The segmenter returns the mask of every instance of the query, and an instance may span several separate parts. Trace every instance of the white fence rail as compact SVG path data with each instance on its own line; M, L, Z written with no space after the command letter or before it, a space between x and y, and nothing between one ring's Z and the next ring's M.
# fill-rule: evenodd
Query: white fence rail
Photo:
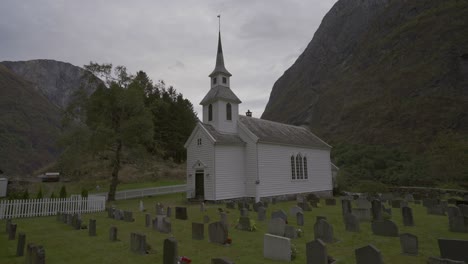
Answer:
M106 201L105 197L99 196L90 196L88 197L74 197L68 198L38 199L16 200L10 200L0 201L0 219L45 216L55 215L59 212L68 213L87 213L104 211Z
M186 191L186 186L185 184L183 185L177 185L157 187L151 188L139 189L120 191L116 192L116 197L115 195L116 200L122 200L136 198L159 195L184 192ZM92 194L95 195L103 196L107 197L107 193L101 193L97 194Z

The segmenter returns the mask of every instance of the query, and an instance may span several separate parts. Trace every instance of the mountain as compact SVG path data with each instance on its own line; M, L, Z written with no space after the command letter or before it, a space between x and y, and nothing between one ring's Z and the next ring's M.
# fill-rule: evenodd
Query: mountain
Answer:
M62 109L66 108L73 98L73 96L77 89L83 88L88 96L95 90L100 82L98 78L94 77L90 72L69 63L52 60L48 60L40 59L41 60L18 61L6 61L0 62L2 64L14 73L33 84L34 89L41 92L43 94L54 104Z
M467 134L468 127L468 2L455 0L417 0L413 1L393 0L339 0L324 18L312 40L296 61L275 83L262 118L282 122L307 125L318 134L332 142L345 141L359 143L390 144L418 143L430 141L441 130L451 130Z
M335 163L341 168L340 173L348 180L345 184L353 185L359 180L365 180L374 188L371 182L379 181L390 184L438 185L463 182L468 189L468 170L466 166L468 152L468 1L452 0L339 0L326 15L308 46L291 67L275 82L262 118L297 125L307 125L318 135L334 146L332 153Z
M58 148L56 147L55 140L60 133L60 109L49 101L45 96L35 89L33 84L23 79L10 71L4 66L0 64L0 169L4 171L6 175L11 175L28 173L55 160L58 153Z
M4 171L6 175L15 175L22 176L30 174L37 169L54 162L61 152L56 142L61 134L61 124L63 111L73 99L76 91L83 89L88 96L95 90L100 80L86 70L68 63L50 60L13 61L0 62L0 169Z

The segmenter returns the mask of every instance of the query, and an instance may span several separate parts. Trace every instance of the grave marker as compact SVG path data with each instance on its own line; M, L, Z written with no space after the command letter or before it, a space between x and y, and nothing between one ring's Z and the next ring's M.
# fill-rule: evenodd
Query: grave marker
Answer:
M323 242L328 243L333 243L334 241L333 227L325 220L321 219L315 223L314 226L314 239L321 239Z
M324 242L319 239L316 239L306 244L306 264L328 264L328 256L326 246Z
M400 235L400 243L402 251L403 254L412 255L418 255L418 240L417 236L408 233L404 233Z
M403 222L404 226L414 226L414 222L412 208L405 206L403 207L402 208L402 212Z
M164 240L163 253L163 264L178 264L178 244L175 238L171 237Z
M202 223L198 223L192 222L192 239L199 240L204 240L204 224Z
M270 234L265 234L264 239L263 256L268 259L284 261L291 261L291 243L289 238L287 238Z
M397 237L398 235L398 227L393 221L389 220L385 220L381 221L376 221L371 223L371 228L374 235Z

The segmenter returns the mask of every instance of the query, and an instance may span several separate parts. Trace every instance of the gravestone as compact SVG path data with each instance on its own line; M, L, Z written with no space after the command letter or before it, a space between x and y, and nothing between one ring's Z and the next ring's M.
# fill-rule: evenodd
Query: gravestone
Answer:
M163 204L162 204L158 202L156 205L156 215L165 215L164 211L164 207Z
M360 232L360 225L359 221L355 215L353 214L348 214L344 216L345 227L346 231L353 232Z
M204 240L204 224L200 223L198 223L192 222L192 239L199 240Z
M268 223L267 232L274 235L279 236L284 236L285 231L285 227L286 225L284 220L280 218L272 218Z
M304 211L312 211L312 209L310 205L305 201L301 202L296 204Z
M275 218L280 218L286 222L287 222L287 214L282 210L277 210L279 211L275 211L271 213L271 217L272 219Z
M442 205L438 204L439 205L428 206L427 209L427 214L434 215L439 215L443 216L445 215L445 211Z
M172 217L172 208L171 207L167 207L166 210L166 216L168 217Z
M28 243L26 249L25 263L28 264L30 264L35 263L36 259L37 251L37 247L36 245L32 243Z
M151 216L150 214L146 214L145 217L145 227L150 227L151 225Z
M355 203L357 208L370 209L372 207L371 202L370 203L367 199L360 197L359 199L355 200Z
M124 221L127 222L133 222L134 220L133 216L133 212L129 211L124 211L123 218Z
M328 206L335 206L336 204L336 199L334 198L326 198L325 200L325 204Z
M326 216L316 216L316 222L318 222L320 220L327 220Z
M223 244L225 243L228 237L228 233L223 223L219 222L216 222L209 224L208 228L209 238L210 242L214 243Z
M298 221L296 221L298 226L303 226L304 224L304 214L301 212L297 212L296 216L296 220Z
M207 224L208 223L210 222L210 219L208 215L204 215L203 219L203 223Z
M140 254L142 255L147 253L146 250L147 245L146 244L146 236L142 234L138 233L133 233L133 231L130 235L130 249L133 253Z
M33 262L31 263L38 264L45 264L45 250L42 246L38 245L35 252L33 252Z
M295 227L293 226L286 225L285 228L284 236L288 238L293 239L297 238L297 231Z
M220 215L220 221L224 226L226 230L228 230L228 226L229 226L228 222L228 218L226 213L225 212L221 212L219 213Z
M393 194L391 193L384 193L381 195L381 199L384 201L393 200L394 198Z
M468 223L465 223L465 218L460 211L461 210L457 207L450 206L447 208L449 223L449 230L452 232L468 232L468 226L467 228Z
M18 235L18 240L17 247L16 256L22 256L24 255L24 251L26 239L26 235L25 234L20 232Z
M109 240L113 242L116 241L118 241L117 234L117 228L116 226L112 226L111 228L110 226L109 233Z
M254 231L252 225L252 224L249 217L246 217L242 216L239 218L239 222L236 227L237 229L245 231Z
M320 199L318 196L312 193L308 194L306 197L307 201L317 201L317 203Z
M187 208L185 207L175 207L175 218L181 220L186 220L188 219L187 214Z
M372 208L371 207L372 217L373 221L379 221L383 220L382 211L382 206L381 201L377 200L373 200L371 204Z
M172 225L170 219L170 218L164 216L159 222L158 220L158 231L165 234L173 232L172 231Z
M13 223L11 223L8 232L8 240L15 240L16 236L17 224Z
M438 241L439 248L441 257L453 260L464 261L468 263L468 240L454 239L449 239L439 238Z
M383 259L380 251L372 245L367 245L367 246L359 248L355 250L356 264L383 264Z
M430 256L427 260L426 264L465 264L467 263L463 261L459 261L442 258L440 257Z
M352 214L354 214L360 222L361 221L370 221L372 217L371 214L371 209L365 208L352 208Z
M290 210L290 214L292 217L296 217L297 213L299 212L303 212L302 208L301 208L298 206L293 206Z
M204 202L201 202L200 205L200 212L205 212L206 211L206 207Z
M121 210L117 209L115 209L114 212L114 219L117 220L122 220L123 218L123 212Z
M111 207L109 207L108 209L107 207L108 218L114 218L114 214L115 208Z
M88 228L88 232L89 236L96 236L96 220L94 219L90 219L89 222Z
M393 221L389 220L385 220L381 221L375 221L371 223L371 228L374 235L386 236L393 237L397 237L398 235L398 227Z
M234 264L234 262L229 260L226 258L212 258L211 260L211 264Z
M240 209L240 216L243 217L248 217L249 213L249 212L247 208L244 208Z
M414 202L415 199L414 198L412 194L406 194L404 199L408 202Z
M403 207L402 208L402 212L403 222L404 226L414 226L414 222L412 208L405 206Z
M175 238L171 237L164 240L163 251L163 264L178 264L178 244Z
M468 217L468 205L464 204L460 204L456 207L458 207L461 213L464 217Z
M306 264L328 264L328 256L326 246L324 242L319 239L316 239L306 244Z
M346 199L342 199L341 201L342 205L342 215L343 217L348 214L351 214L352 212L352 210L351 201Z
M7 235L9 233L9 229L11 225L12 221L12 219L7 219L6 222L6 230L5 228Z
M274 260L287 261L291 261L291 243L289 238L287 238L270 234L265 234L264 236L263 257L269 259Z
M254 203L253 206L253 210L256 212L258 212L259 207L264 207L263 202L256 202L258 203Z
M402 251L403 254L410 255L418 255L418 240L417 236L408 233L404 233L400 235L400 243Z
M328 243L333 243L334 241L333 228L326 220L321 219L314 224L314 239L321 239L323 242Z
M258 215L257 219L259 220L257 221L265 221L266 217L266 209L263 207L259 207L258 210L257 215Z
M145 210L144 204L142 200L140 200L139 205L139 210L140 212L144 212Z

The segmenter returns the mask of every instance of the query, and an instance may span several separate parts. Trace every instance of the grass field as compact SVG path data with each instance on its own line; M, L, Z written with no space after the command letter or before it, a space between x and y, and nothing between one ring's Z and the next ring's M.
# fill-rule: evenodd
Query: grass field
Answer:
M109 219L106 212L82 215L83 223L88 223L88 219L93 218L97 220L97 237L88 237L88 230L74 230L65 224L56 221L56 216L13 220L18 224L17 232L25 232L27 243L31 242L44 246L46 253L46 262L50 264L97 263L162 263L162 252L163 240L172 235L160 233L144 226L144 213L138 212L139 199L113 202L120 209L133 211L136 222L130 223ZM361 233L354 233L345 231L341 215L341 206L338 200L336 206L326 206L314 209L310 212L304 212L305 226L301 227L304 232L302 237L292 241L297 247L297 258L291 263L306 263L305 244L314 239L313 228L316 216L324 215L333 226L335 235L339 242L327 245L329 254L338 260L338 263L355 263L354 250L370 243L381 250L385 263L426 263L428 256L439 256L437 241L438 237L464 239L468 240L468 234L448 232L448 219L444 216L427 215L425 208L420 205L412 204L416 227L403 227L400 209L393 209L392 220L398 224L400 233L409 232L419 237L419 256L406 256L401 254L399 237L383 237L371 235L370 222L361 222ZM263 236L267 228L267 222L256 221L257 231L251 232L235 230L234 226L239 216L239 210L229 210L228 214L230 227L229 234L233 242L231 246L222 246L208 242L207 225L205 225L205 240L201 241L191 239L191 222L202 222L203 216L199 209L199 205L189 205L185 203L184 194L173 194L142 199L148 212L155 216L154 203L161 202L167 206L183 205L188 207L189 221L172 219L173 236L178 240L179 255L189 257L193 263L210 263L211 258L224 256L239 264L280 263L282 262L263 259ZM5 231L5 219L0 224L0 263L25 263L24 257L15 257L17 241L8 241ZM141 232L147 234L147 241L151 246L152 250L150 254L142 256L130 253L130 232ZM268 218L273 210L282 209L289 213L289 209L295 202L280 202L267 208ZM206 213L212 221L219 221L217 208L226 206L208 204ZM108 229L113 225L118 227L119 242L110 242L108 238ZM289 223L295 226L295 218L289 217ZM252 211L250 215L252 219L256 219L256 213Z

